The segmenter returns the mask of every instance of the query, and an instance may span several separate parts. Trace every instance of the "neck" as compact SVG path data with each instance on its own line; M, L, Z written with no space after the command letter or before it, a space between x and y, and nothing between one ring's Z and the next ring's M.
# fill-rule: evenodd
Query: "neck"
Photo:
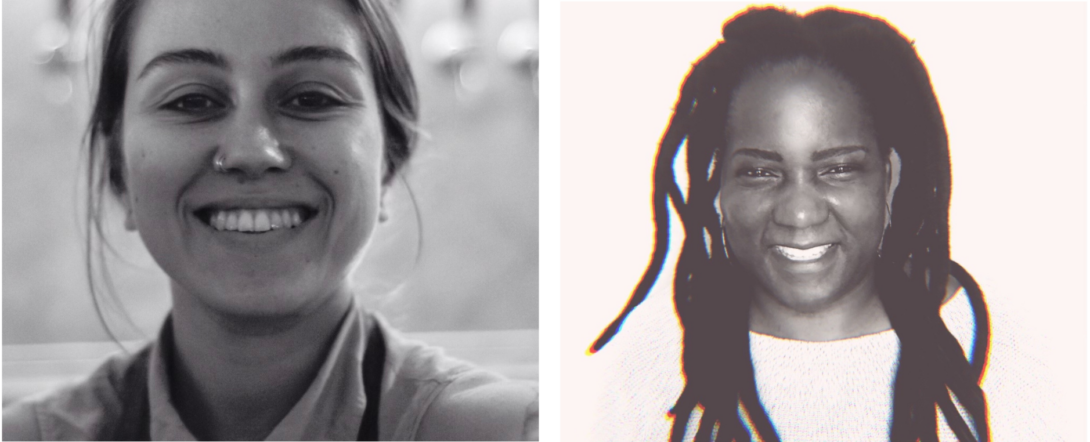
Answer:
M182 420L195 437L202 440L264 440L304 394L320 368L352 299L350 292L335 293L308 311L284 317L245 317L229 316L213 310L194 296L182 294L178 287L174 287L174 304L172 316L174 342L170 366L171 398Z
M807 341L831 341L856 337L888 330L891 326L872 279L862 283L859 287L819 308L804 311L785 304L772 295L763 290L758 289L751 304L749 320L751 331L787 339Z

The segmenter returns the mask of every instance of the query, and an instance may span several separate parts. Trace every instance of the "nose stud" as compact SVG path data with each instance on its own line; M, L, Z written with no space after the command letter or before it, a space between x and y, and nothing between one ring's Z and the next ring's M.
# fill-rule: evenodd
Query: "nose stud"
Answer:
M224 165L226 155L221 153L215 156L213 160L213 168L215 172L222 173L226 173L227 171Z

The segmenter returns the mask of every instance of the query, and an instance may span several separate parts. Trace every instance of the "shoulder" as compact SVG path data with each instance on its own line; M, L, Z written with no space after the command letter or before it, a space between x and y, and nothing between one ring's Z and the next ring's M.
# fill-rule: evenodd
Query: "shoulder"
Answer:
M122 414L123 402L121 387L137 361L145 352L129 355L117 355L108 359L87 378L77 383L22 399L3 409L3 440L80 440L97 439L102 432L111 428Z
M536 440L538 420L538 392L536 383L527 381L514 381L444 354L443 350L404 337L380 321L387 343L387 353L380 420L380 437L384 439L449 440Z
M3 409L3 427L2 438L5 440L43 440L38 422L35 402L27 401L21 401Z
M538 392L535 384L507 380L483 371L478 373L468 374L447 385L437 396L423 417L418 435L423 440L443 439L450 440L536 440L538 431Z

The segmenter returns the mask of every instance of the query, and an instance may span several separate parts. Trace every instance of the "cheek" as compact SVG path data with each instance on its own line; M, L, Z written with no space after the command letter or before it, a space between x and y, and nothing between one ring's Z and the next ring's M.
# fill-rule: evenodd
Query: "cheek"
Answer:
M358 134L357 141L347 146L342 145L336 154L325 155L326 160L321 168L332 193L334 210L334 218L331 225L331 256L346 262L356 262L369 242L377 227L381 208L382 186L382 156L381 137L374 137L372 133Z
M368 229L377 214L382 189L381 184L383 168L383 139L381 130L374 124L346 125L327 126L327 130L312 134L312 144L308 149L316 170L320 173L324 182L328 183L334 199L334 205L343 217L347 217L348 225Z
M866 242L873 242L877 244L882 234L885 223L885 201L884 196L875 192L871 189L858 188L850 191L837 192L830 195L829 200L841 223L859 239Z
M366 191L368 195L375 191L376 184L381 182L383 166L383 139L381 131L367 125L359 127L342 128L323 144L327 147L319 147L316 155L324 163L322 168L333 180L344 186L346 191L355 192Z
M127 186L134 197L134 204L139 203L137 211L146 211L156 205L172 206L188 181L203 167L212 167L203 163L204 153L207 149L201 149L202 134L190 132L178 134L171 131L133 124L124 131L122 142L125 165L125 177Z
M744 190L725 188L721 191L720 206L722 212L722 222L728 238L733 248L745 247L745 244L759 244L764 228L770 222L772 202L768 196L758 195Z
M764 224L770 212L771 200L768 196L756 195L752 192L747 192L743 190L731 190L723 189L724 195L720 200L721 208L724 212L723 216L725 224L739 228L753 228Z

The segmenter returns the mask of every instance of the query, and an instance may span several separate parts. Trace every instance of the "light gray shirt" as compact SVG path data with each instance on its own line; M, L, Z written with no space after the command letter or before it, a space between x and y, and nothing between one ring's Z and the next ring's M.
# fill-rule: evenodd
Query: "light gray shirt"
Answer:
M361 367L370 322L376 320L386 340L386 356L379 413L379 439L384 440L536 440L538 428L537 383L511 381L444 355L440 350L406 338L388 326L381 317L365 312L353 303L317 375L305 393L270 434L266 440L356 440L367 400L363 386ZM134 360L134 355L117 355L112 357L83 382L18 402L4 410L4 439L47 440L94 440L121 415L122 404L115 385L120 375ZM152 343L147 377L150 412L150 433L153 440L195 440L172 404L161 332L160 339Z

